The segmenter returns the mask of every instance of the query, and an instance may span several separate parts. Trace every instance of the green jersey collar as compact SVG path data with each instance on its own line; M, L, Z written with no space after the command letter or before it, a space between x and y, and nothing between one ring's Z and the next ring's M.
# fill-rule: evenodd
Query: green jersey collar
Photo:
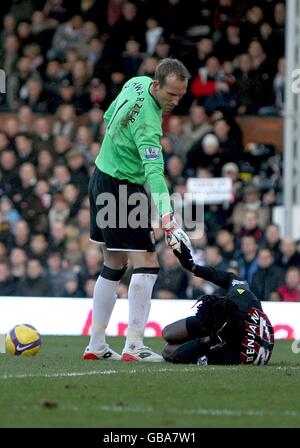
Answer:
M148 90L150 96L153 100L159 109L161 109L160 105L159 104L151 93L151 90L150 90L153 83L152 81L149 85Z

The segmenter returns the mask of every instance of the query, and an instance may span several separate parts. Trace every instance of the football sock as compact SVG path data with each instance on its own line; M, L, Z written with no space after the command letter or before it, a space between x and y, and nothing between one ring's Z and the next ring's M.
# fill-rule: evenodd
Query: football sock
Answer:
M128 291L129 309L129 315L127 336L125 346L123 352L134 351L144 346L143 342L144 332L150 309L152 292L158 273L159 268L138 268L133 271Z
M92 321L91 337L90 339L89 348L100 352L105 346L106 342L105 337L105 332L115 304L117 299L116 292L119 282L119 281L108 280L100 275L97 280L95 286L93 296Z

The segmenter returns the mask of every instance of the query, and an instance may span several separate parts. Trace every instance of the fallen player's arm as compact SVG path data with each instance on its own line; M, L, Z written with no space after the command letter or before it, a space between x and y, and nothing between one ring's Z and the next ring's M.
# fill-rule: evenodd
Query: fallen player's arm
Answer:
M206 267L195 264L193 258L189 249L185 244L181 242L180 251L176 250L173 251L175 256L178 258L182 266L186 269L193 273L196 277L200 277L217 285L227 290L228 290L233 286L232 283L235 279L239 281L243 281L243 279L233 273L222 270L216 269L212 267L208 266Z

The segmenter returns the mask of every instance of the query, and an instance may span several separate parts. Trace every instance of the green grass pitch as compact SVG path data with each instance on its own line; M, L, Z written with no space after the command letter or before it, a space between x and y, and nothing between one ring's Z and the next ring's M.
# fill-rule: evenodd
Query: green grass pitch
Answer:
M300 389L299 385L300 363L300 354L294 354L291 349L291 341L276 341L272 361L266 366L213 366L173 365L169 363L124 363L116 361L82 361L82 353L88 342L88 337L75 337L44 336L41 351L34 357L19 357L8 354L0 354L0 428L197 428L236 428L240 427L257 428L300 428ZM145 338L145 343L160 353L164 343L160 338ZM125 338L107 338L114 349L121 351Z

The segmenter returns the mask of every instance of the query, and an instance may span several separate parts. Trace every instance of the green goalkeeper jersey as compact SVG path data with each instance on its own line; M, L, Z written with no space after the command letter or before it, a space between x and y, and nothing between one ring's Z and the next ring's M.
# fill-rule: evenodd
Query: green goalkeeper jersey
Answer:
M160 140L162 136L162 112L159 105L150 93L150 87L153 81L150 77L141 76L133 78L126 83L120 93L111 104L104 116L104 120L107 126L100 152L95 161L97 167L103 172L115 178L122 180L127 180L132 183L141 185L148 184L151 194L161 216L172 211L169 194L164 175L164 162Z

